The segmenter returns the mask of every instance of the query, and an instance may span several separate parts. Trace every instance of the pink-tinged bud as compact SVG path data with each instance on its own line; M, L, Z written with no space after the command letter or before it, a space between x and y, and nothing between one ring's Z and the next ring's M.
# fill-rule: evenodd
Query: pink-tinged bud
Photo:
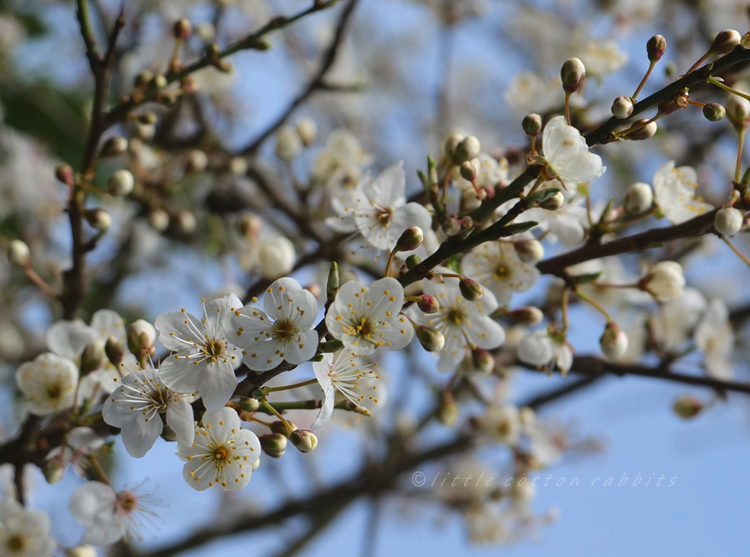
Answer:
M609 358L615 360L619 360L626 352L628 348L628 340L627 335L613 322L607 324L603 334L600 338L600 344L603 354Z
M422 229L417 226L411 226L404 231L398 240L396 246L399 251L411 251L419 247L422 243L424 239L424 235Z
M462 221L454 217L449 217L442 225L442 229L446 236L450 237L454 236L459 233L462 229Z
M549 198L542 202L539 206L543 209L550 211L555 211L563 207L565 203L565 199L563 193L559 191L553 195Z
M632 99L628 97L622 96L618 96L614 101L611 110L614 117L618 119L626 119L630 117L633 111L634 107Z
M74 172L71 166L67 164L59 164L55 169L55 175L58 180L63 183L71 187L74 185Z
M517 254L522 261L528 263L535 263L541 260L544 256L544 249L541 243L535 239L529 240L521 240L514 243L514 246Z
M718 233L728 236L732 236L738 233L742 228L744 224L744 216L742 212L735 208L731 207L726 207L717 211L714 222L714 227Z
M703 401L692 395L683 395L676 399L673 404L673 411L680 417L684 419L690 419L695 417L700 414L704 407Z
M457 422L460 412L460 410L454 398L450 392L444 392L442 396L440 407L438 409L437 417L440 422L447 427L452 427Z
M478 163L477 159L473 159L468 161L463 162L460 166L460 173L461 177L468 181L473 182L476 178L478 174L479 170Z
M420 264L421 264L422 260L420 256L416 254L411 254L405 261L406 267L410 270L416 267Z
M542 119L540 115L535 113L531 113L523 118L522 123L522 127L527 136L534 137L540 134L543 128L543 124Z
M647 44L647 51L649 62L658 62L662 58L666 51L667 47L667 40L661 35L657 34L650 38Z
M272 433L259 436L259 440L263 451L269 456L273 458L280 458L285 452L288 442L287 437L279 433Z
M654 136L658 128L656 122L650 122L650 123L631 132L625 135L623 139L632 140L643 140L648 139ZM648 121L647 119L641 119L633 123L633 128Z
M317 438L311 431L307 430L298 429L291 433L289 439L292 443L300 452L305 453L312 452L316 448L318 443Z
M568 93L573 93L579 90L581 87L585 78L585 66L581 60L577 58L569 58L563 65L561 69L561 77L564 91Z
M715 102L711 102L706 104L703 108L703 115L708 121L715 122L722 120L726 114L726 109L720 104Z
M432 314L437 312L440 308L439 302L434 296L423 294L419 299L417 305L422 312L428 314Z
M125 346L116 338L114 336L110 336L105 343L105 353L110 363L118 369L123 360L126 352Z
M741 41L741 35L736 30L730 29L726 29L717 34L709 50L709 53L718 55L722 55L732 51Z
M250 240L257 238L261 231L262 227L262 222L260 218L254 214L245 212L243 212L238 217L237 223L239 229L244 237Z
M475 301L480 300L483 296L483 288L481 284L472 279L464 277L459 281L459 289L464 298L470 301Z
M189 38L192 32L192 27L190 21L186 18L182 18L175 22L173 29L174 35L176 39L185 40Z
M107 139L102 147L100 154L101 157L113 157L121 155L127 151L128 141L123 137L114 136Z
M726 104L726 116L738 132L747 128L750 121L750 101L737 95L732 94L729 97Z
M493 356L487 350L481 349L473 349L471 355L473 368L479 373L488 374L493 373L495 366L495 361Z
M272 423L270 428L273 433L278 433L288 437L290 436L290 431L286 424L279 420L277 420ZM290 420L286 420L293 432L297 429L296 424Z
M427 352L434 352L442 350L445 344L445 338L443 334L435 328L424 326L419 326L416 330L416 335L420 343Z
M31 263L30 251L28 245L24 242L20 240L12 240L9 245L7 254L9 262L13 265L23 268L29 267Z
M475 158L480 154L481 146L479 140L473 136L467 136L458 144L453 155L453 163L459 165Z
M533 306L525 306L510 312L509 316L518 324L526 326L532 326L541 322L544 316L541 310Z

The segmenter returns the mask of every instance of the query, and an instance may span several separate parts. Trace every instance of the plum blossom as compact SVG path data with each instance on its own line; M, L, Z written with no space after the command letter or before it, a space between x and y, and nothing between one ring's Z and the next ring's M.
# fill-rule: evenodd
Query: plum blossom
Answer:
M393 249L402 233L411 226L417 226L424 230L431 228L432 219L427 209L415 202L407 203L404 193L405 187L405 174L402 161L387 168L374 180L368 175L361 180L356 189L344 192L341 196L333 197L332 204L338 216L329 218L326 222L335 230L342 232L359 232L369 244L379 250L389 250Z
M604 174L607 168L603 166L601 157L589 151L586 141L577 128L567 124L563 116L552 117L543 130L543 142L544 156L547 162L546 170L550 177L559 179L566 187L572 188L575 184L590 182Z
M410 343L414 335L413 327L406 317L400 314L404 300L403 287L395 278L386 277L375 281L368 286L356 280L351 280L342 285L326 315L326 323L328 330L333 337L342 341L346 349L365 355L373 353L377 348L382 347L387 350L400 350Z
M687 287L681 296L660 305L658 312L651 317L649 322L651 334L661 350L668 353L676 351L681 345L687 341L700 319L707 306L707 303L702 293L698 289Z
M188 485L201 492L215 486L227 491L236 491L243 488L249 481L256 462L259 458L261 450L260 441L254 433L240 427L240 420L236 412L228 407L213 411L207 411L202 417L202 427L195 428L195 440L190 448L183 445L178 446L177 456L186 463L183 468L183 476Z
M524 292L531 288L536 282L540 274L534 265L525 263L520 259L512 243L500 241L483 243L472 250L462 260L462 271L469 277L477 281L493 293L499 306L505 306L510 302L513 292Z
M704 366L708 375L715 378L728 381L732 381L732 367L731 356L734 346L734 333L729 320L729 313L727 307L721 299L712 299L701 320L695 328L694 339L696 345L704 355Z
M144 369L135 367L126 373L121 380L117 381L119 385L107 399L104 404L102 415L105 422L110 425L121 428L122 439L128 453L135 458L141 458L151 449L163 430L163 424L160 414L165 414L167 424L176 434L178 442L189 445L193 443L194 425L193 411L190 402L194 395L177 393L163 385L157 371L151 367Z
M559 75L548 79L530 72L520 72L511 79L510 84L504 96L505 101L518 113L525 116L530 113L546 113L563 106L563 98L561 94L562 85Z
M313 328L318 312L318 304L312 293L299 285L296 280L289 278L282 278L269 285L263 300L263 309L250 305L235 309L226 319L224 326L226 337L235 345L245 350L245 365L256 371L265 371L273 368L285 360L293 364L299 364L312 358L315 354L318 343L318 334Z
M47 454L47 460L58 459L63 472L65 467L70 463L79 474L83 476L89 463L89 457L104 446L104 441L91 427L77 427L71 431L66 440L64 446L55 447Z
M312 176L315 181L323 184L328 187L334 187L349 183L356 183L359 179L363 168L372 163L372 158L361 146L357 138L352 133L345 129L337 129L330 133L327 139L325 148L319 153L313 164L312 171Z
M19 367L16 373L16 381L18 387L25 397L25 405L32 414L43 416L70 408L75 404L75 391L78 381L79 372L74 363L67 359L51 353L43 353L35 358L32 362L26 362Z
M573 356L573 352L569 344L562 338L557 335L551 335L548 330L539 330L531 333L522 339L518 348L518 356L520 360L526 363L550 370L556 365L564 377L572 366Z
M333 412L336 395L336 392L341 392L349 401L361 407L369 402L378 403L377 393L363 394L364 391L376 391L379 384L371 384L380 377L375 372L378 363L366 364L358 354L343 349L334 359L334 354L324 353L322 362L313 362L312 366L317 380L323 390L324 397L321 409L311 429L317 429L330 419Z
M519 411L517 407L511 404L492 404L487 407L484 414L481 419L481 425L482 431L496 441L500 443L511 445L515 445L518 441L522 430Z
M50 521L48 515L41 511L34 511L26 509L14 499L6 497L0 501L0 555L7 557L49 557L55 549L56 544L50 535Z
M472 302L463 297L459 288L459 279L446 276L442 285L427 279L423 280L423 293L436 297L441 307L437 313L427 314L419 312L415 318L418 323L435 328L445 336L445 344L439 352L438 370L444 372L453 370L460 364L469 351L477 348L488 349L496 348L504 342L505 336L503 328L489 316L499 307L494 295L490 290L486 290L480 300Z
M230 294L223 297L204 304L204 317L200 320L183 309L179 312L174 312L158 316L154 324L159 333L159 341L172 352L160 365L159 376L164 385L178 393L199 393L207 409L216 410L224 406L232 396L237 383L234 371L234 364L237 360L236 349L226 339L223 325L224 319L243 305L236 295Z
M713 209L712 205L704 202L696 193L698 186L696 171L692 167L686 166L675 168L675 161L668 161L655 174L653 180L653 186L655 197L655 202L662 211L667 219L673 224L680 224Z

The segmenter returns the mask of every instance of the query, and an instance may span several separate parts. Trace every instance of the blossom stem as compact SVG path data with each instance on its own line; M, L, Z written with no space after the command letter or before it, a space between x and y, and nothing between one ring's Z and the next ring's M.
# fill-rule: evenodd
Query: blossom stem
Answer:
M541 185L541 184L545 182L545 178L543 176L539 176L532 187L527 196L532 194L536 192L537 190Z
M578 287L575 290L576 295L582 300L588 303L604 315L608 323L612 323L613 320L609 313L600 305L592 299L587 295L582 292Z
M268 410L280 420L287 428L290 434L294 431L293 429L287 420L272 406L264 399L260 401L262 406Z
M744 142L745 129L740 129L738 132L738 148L736 164L735 173L735 182L739 183L741 178L742 156L743 152Z
M738 96L747 100L750 100L750 94L748 94L728 86L713 77L709 77L706 82L714 85L730 93Z
M58 298L57 292L36 273L30 266L26 266L24 269L29 279L37 286L46 294L54 299Z
M103 482L111 487L111 484L99 461L97 454L93 454L90 459L93 467L96 471L100 478Z
M685 75L689 74L692 72L699 66L707 59L711 56L711 52L709 51L696 61L686 73Z
M446 169L446 174L442 185L442 189L441 204L445 205L447 197L448 187L451 175L452 167L453 169L453 164L449 164Z
M293 384L277 387L267 387L265 390L270 393L271 392L275 392L294 389L310 385L317 383L317 378Z
M607 229L608 232L617 232L628 226L652 216L657 211L657 207L655 204L651 209L645 212L628 219L625 213L613 221L612 224L616 224L618 226L609 226Z
M746 264L750 267L750 259L739 251L730 241L726 236L720 235L721 238L740 259Z
M651 61L648 69L637 88L630 99L635 103L639 94L649 78L655 66L656 61Z
M604 288L618 288L622 289L631 288L640 288L639 283L629 284L613 284L609 283L593 282L592 284L597 287Z
M571 93L566 91L565 96L565 112L566 120L568 125L571 125L570 106L570 101Z
M702 108L706 106L706 103L698 102L700 101L689 100L688 98L687 103L690 105L698 106Z
M590 194L588 191L586 194L586 209L588 224L589 222L589 227L593 227L594 225L592 216L591 205L591 201Z
M247 421L251 421L265 426L270 428L273 426L270 422L259 419L253 416L247 417Z
M390 275L391 266L395 255L398 251L398 247L396 246L390 253L388 257L385 269L385 277L389 277Z
M536 146L536 136L531 136L530 139L530 154L531 156L535 156L537 155Z
M568 307L570 288L565 287L562 294L561 305L562 317L563 329L562 327L563 332L567 332L568 326L569 325L568 318Z

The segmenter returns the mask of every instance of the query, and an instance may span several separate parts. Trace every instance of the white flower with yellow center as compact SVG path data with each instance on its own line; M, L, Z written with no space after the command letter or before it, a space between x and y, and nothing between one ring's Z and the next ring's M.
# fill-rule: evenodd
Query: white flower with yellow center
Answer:
M518 348L518 358L524 362L551 371L555 363L564 377L573 364L573 352L571 346L559 335L552 336L546 329L532 332L522 339Z
M698 196L696 191L698 187L697 174L693 167L686 166L675 168L675 161L668 161L655 173L653 181L653 187L655 198L655 202L672 224L680 224L713 209L712 205L706 203Z
M375 281L368 286L356 280L347 281L340 289L328 310L326 317L326 325L330 334L343 343L346 349L364 355L370 354L380 347L389 350L399 350L407 346L413 338L414 332L413 326L406 317L400 314L404 301L404 289L397 280L389 276Z
M418 312L416 319L420 324L435 328L445 336L445 344L439 353L438 370L444 372L452 371L458 366L470 350L478 348L487 349L497 348L505 341L505 333L502 327L489 316L499 307L491 290L486 290L480 300L472 302L463 297L460 291L458 278L443 278L445 283L441 284L423 279L423 293L433 296L438 300L440 308L437 313L427 314Z
M318 334L313 328L318 312L318 304L312 293L299 285L293 278L282 278L272 283L266 291L263 301L264 310L253 306L247 306L237 309L227 317L224 325L226 337L235 345L244 349L244 362L251 369L257 371L265 371L275 367L285 360L293 364L299 364L312 358L315 354L318 343Z
M44 512L27 510L15 500L10 498L0 499L0 554L4 557L49 557L55 549L56 543L50 536L50 523L48 515Z
M563 106L563 99L560 93L562 86L560 76L549 78L528 72L521 72L514 75L504 96L505 101L520 114L525 116L530 113L538 113L543 114Z
M216 411L204 413L201 427L196 428L194 441L191 447L180 445L177 452L178 457L186 463L183 468L183 477L192 488L202 491L214 486L220 487L226 491L236 491L243 488L249 481L255 464L259 459L261 450L260 441L254 433L240 427L240 420L236 412L228 407Z
M178 393L199 393L207 410L216 410L224 406L232 396L237 382L233 367L237 360L236 349L226 339L223 325L224 319L243 305L234 293L204 305L204 317L200 320L184 310L161 315L155 320L155 326L159 333L159 341L173 353L160 364L159 376L166 386Z
M540 275L535 265L524 263L519 257L514 246L510 243L500 241L483 243L471 251L462 259L462 270L465 275L477 281L494 294L498 305L505 306L510 302L513 292L523 292L529 290L536 282Z
M377 363L366 364L358 354L343 349L336 357L329 353L324 354L322 362L313 362L312 366L317 380L323 390L324 396L321 409L310 429L316 429L329 420L332 415L337 391L344 395L348 400L357 405L366 407L371 403L378 403L377 391L379 377L376 372Z
M194 429L194 420L192 407L189 403L195 394L179 394L164 386L156 370L150 367L146 369L135 368L127 371L121 380L117 381L119 385L107 399L103 408L102 417L107 424L120 428L123 442L128 453L135 458L141 458L150 450L163 430L163 424L160 414L165 414L167 424L176 434L178 442L189 445L193 443Z
M602 164L602 157L590 152L585 139L577 128L567 124L563 115L552 118L543 129L543 143L544 157L547 162L546 169L550 177L559 179L569 190L573 191L577 183L588 183L601 176L607 170Z
M24 363L17 369L16 376L17 386L26 398L25 402L28 409L32 414L43 416L70 408L74 405L75 393L79 375L79 371L73 362L67 359L51 353L43 353L31 362Z

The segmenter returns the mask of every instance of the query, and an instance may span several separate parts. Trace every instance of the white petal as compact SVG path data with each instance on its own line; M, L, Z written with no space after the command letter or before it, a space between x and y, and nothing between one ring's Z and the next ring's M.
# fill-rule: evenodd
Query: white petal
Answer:
M69 509L73 517L79 522L85 526L90 525L100 518L114 515L117 495L111 487L103 483L95 481L89 481L80 486L73 494L69 503Z
M158 372L159 377L166 386L172 390L179 393L192 393L198 391L199 379L200 375L206 368L206 362L200 362L197 366L190 360L182 356L171 355L161 362Z
M73 360L81 353L86 346L98 338L97 333L91 328L87 326L81 321L59 321L53 324L48 330L46 336L47 348L59 356Z
M156 318L154 325L159 332L159 342L169 350L181 352L185 352L193 347L189 344L199 338L199 332L201 329L196 330L197 327L202 327L201 322L198 318L187 312L173 312L160 315Z
M184 399L168 404L166 415L166 419L167 423L177 436L179 442L188 446L193 443L195 430L193 410L191 405Z
M224 406L231 398L237 385L237 380L231 363L218 361L218 362L208 364L205 369L198 377L198 390L207 410L217 410Z
M204 428L210 431L210 436L215 442L224 443L234 436L240 430L241 422L235 410L229 408L223 407L217 410L204 412L201 422Z
M111 310L103 309L94 313L91 322L91 328L97 332L100 338L106 341L110 336L114 336L118 341L126 345L127 343L125 324L125 320L116 312Z
M134 458L142 458L152 448L163 429L163 424L160 416L156 413L152 413L150 417L146 417L141 414L137 414L122 423L121 436L127 452Z

